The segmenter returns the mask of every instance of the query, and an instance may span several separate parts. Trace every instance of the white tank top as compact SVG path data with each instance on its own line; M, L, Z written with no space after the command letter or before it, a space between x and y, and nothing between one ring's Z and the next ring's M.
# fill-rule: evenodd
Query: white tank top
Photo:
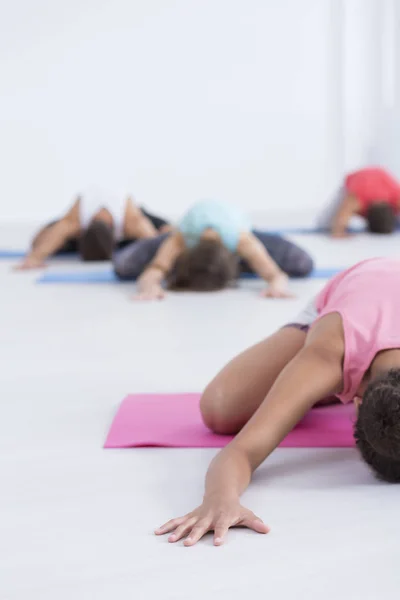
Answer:
M79 194L80 202L80 223L82 229L86 229L100 210L105 209L110 213L113 219L115 237L118 242L124 238L124 230L127 201L129 195L126 193L111 193L105 190L91 189Z

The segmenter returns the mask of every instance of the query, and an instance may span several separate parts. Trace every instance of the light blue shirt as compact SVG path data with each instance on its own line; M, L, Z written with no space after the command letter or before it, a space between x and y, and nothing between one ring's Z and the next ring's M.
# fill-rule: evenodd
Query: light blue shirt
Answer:
M240 235L243 231L248 231L252 228L250 221L245 214L236 207L214 200L202 200L195 203L189 211L185 214L178 227L184 238L186 245L190 248L195 246L199 241L204 231L209 228L218 233L224 246L231 251L235 252L239 243Z

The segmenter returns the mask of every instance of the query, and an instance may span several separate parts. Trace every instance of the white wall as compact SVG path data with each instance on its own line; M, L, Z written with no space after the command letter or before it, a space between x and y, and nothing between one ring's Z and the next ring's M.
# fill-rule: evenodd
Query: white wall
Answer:
M391 0L179 0L15 0L5 5L0 20L0 219L48 219L64 208L77 190L91 184L130 189L142 203L168 214L179 214L195 198L207 196L229 199L253 211L283 210L294 211L318 207L329 197L344 170L364 160L371 132L381 111L382 97L375 89L382 77L381 29L376 27Z
M393 40L389 39L391 25L388 19L394 0L367 1L363 0L346 0L343 22L343 80L344 104L343 129L345 133L344 168L350 170L364 166L368 162L381 159L386 141L381 137L385 112L393 107L393 96L389 79L395 66L390 62L394 51Z
M400 180L400 34L400 3L396 0L387 0L385 6L386 10L381 14L382 48L382 60L381 84L382 93L381 102L383 109L379 115L378 134L372 147L372 160L385 165Z

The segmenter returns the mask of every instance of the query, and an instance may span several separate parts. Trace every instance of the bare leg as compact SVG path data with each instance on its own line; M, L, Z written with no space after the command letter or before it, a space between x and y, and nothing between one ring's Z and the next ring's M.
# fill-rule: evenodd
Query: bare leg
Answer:
M43 242L43 240L48 234L49 230L59 221L53 221L40 229L38 233L34 237L31 243L31 249L34 250ZM78 236L76 235L69 238L65 243L55 254L70 253L76 253L78 250Z
M113 260L113 264L116 275L121 279L129 280L133 280L140 276L149 263L153 260L164 241L168 238L168 233L151 239L143 239L129 244L114 255Z
M158 231L149 218L143 214L142 210L134 203L132 199L128 199L128 201L125 216L124 233L127 239L133 238L138 239L151 238L155 237L159 234Z
M244 426L260 405L282 370L294 357L303 346L306 338L306 333L295 328L289 327L280 330L265 340L248 349L228 363L207 387L202 396L200 404L201 411L204 422L214 432L225 434L235 434Z
M40 229L36 234L33 239L31 243L31 248L34 250L42 241L44 237L47 234L48 230L58 221L53 221Z

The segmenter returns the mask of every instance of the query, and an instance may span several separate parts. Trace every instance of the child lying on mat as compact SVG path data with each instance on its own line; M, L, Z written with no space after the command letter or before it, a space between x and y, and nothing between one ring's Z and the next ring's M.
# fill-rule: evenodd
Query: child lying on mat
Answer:
M45 261L49 256L59 253L73 253L78 252L84 261L99 261L110 260L115 247L121 247L137 239L154 237L163 231L169 230L169 224L164 220L147 213L144 209L137 207L131 197L120 196L92 190L77 197L72 207L62 218L47 225L40 230L33 240L30 252L17 268L22 270L43 267Z
M175 542L185 537L185 545L192 546L208 531L214 531L214 545L221 545L230 527L243 526L265 534L270 530L261 519L240 504L240 496L248 486L253 472L272 452L287 434L320 399L335 394L344 404L355 400L358 412L354 432L357 445L362 457L380 479L389 482L400 482L400 318L398 308L398 298L400 294L400 261L393 259L371 259L358 264L334 277L296 320L232 360L207 387L201 399L201 412L205 424L217 433L238 435L211 462L206 478L204 499L200 507L184 516L170 521L157 530L156 535L170 533L169 541Z
M365 168L347 176L344 185L332 204L320 218L318 223L320 227L329 229L333 237L340 238L347 236L347 228L353 215L365 218L369 231L373 233L388 234L395 230L400 209L400 184L388 172L381 168Z
M264 295L275 298L288 296L288 274L294 276L306 276L313 270L313 261L307 253L293 244L278 236L251 231L249 220L237 209L217 201L205 200L197 203L187 212L174 233L161 239L138 243L126 248L116 255L114 262L115 273L122 279L129 279L139 277L137 298L141 300L162 299L165 294L162 284L165 279L168 287L175 290L210 291L222 289L232 283L239 276L239 258L245 262L245 270L253 271L268 282L269 286ZM275 255L275 261L268 250Z

